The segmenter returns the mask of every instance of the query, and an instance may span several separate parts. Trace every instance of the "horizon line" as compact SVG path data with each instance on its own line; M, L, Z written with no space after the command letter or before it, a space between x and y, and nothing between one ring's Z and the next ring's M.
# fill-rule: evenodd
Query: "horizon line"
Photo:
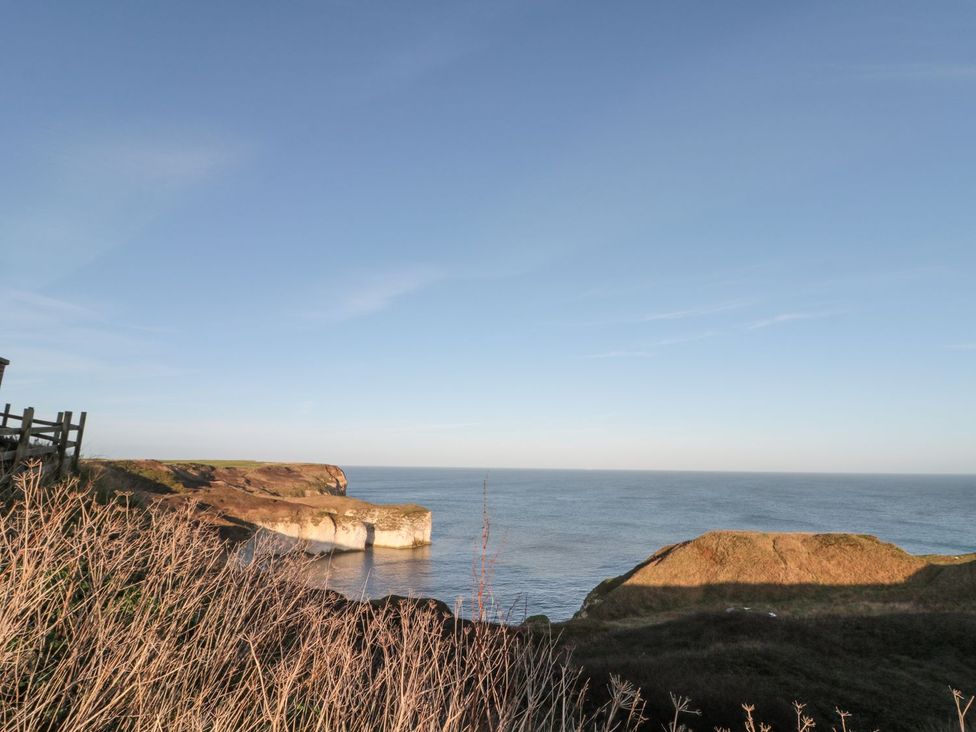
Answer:
M622 472L764 474L789 475L883 476L976 477L976 472L877 471L867 470L788 470L766 469L702 469L680 468L608 468L500 466L456 465L417 465L348 463L344 466L337 462L327 462L303 460L266 460L250 458L179 458L130 458L92 457L87 460L154 460L166 463L196 463L205 464L209 461L232 462L249 462L275 464L299 463L325 465L333 465L341 469L350 468L475 470L483 471L504 470L587 472Z

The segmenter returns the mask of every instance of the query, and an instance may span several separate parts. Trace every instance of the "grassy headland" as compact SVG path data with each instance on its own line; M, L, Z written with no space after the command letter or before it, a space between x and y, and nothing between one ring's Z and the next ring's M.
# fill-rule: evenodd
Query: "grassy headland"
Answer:
M670 690L692 697L704 713L695 723L705 729L732 725L742 719L741 702L755 703L760 717L783 730L795 722L792 700L810 701L808 711L823 723L832 718L834 706L853 712L857 729L914 730L943 728L951 718L949 688L972 688L976 683L976 556L917 556L870 536L843 534L776 534L753 532L714 532L660 550L629 572L600 584L588 597L577 618L561 626L564 642L575 647L575 655L597 682L614 672L640 686L648 697L651 716L659 718L671 709Z

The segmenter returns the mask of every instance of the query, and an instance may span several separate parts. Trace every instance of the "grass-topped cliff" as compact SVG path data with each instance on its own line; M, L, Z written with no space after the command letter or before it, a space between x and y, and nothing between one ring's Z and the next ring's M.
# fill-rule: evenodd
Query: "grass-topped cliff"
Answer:
M690 611L722 610L735 606L787 615L891 611L976 609L976 554L956 556L913 555L896 546L869 535L716 531L659 550L628 573L606 581L590 592L577 616L604 620L625 619L662 619Z
M310 463L281 463L250 461L220 461L98 460L85 463L88 476L108 490L131 492L140 503L177 509L187 503L199 508L199 517L218 527L226 538L246 540L256 536L266 539L262 544L272 550L289 550L299 545L311 553L362 550L369 546L407 548L430 543L432 519L429 509L414 504L372 504L346 496L347 480L342 470L334 465Z
M346 476L339 466L314 463L285 463L238 460L92 460L87 465L92 469L106 471L118 478L124 473L140 477L180 493L216 484L223 484L251 494L285 497L324 495L344 495L347 487Z
M717 531L659 550L628 573L606 581L592 591L575 619L561 627L563 638L598 683L614 672L638 685L647 693L651 715L660 716L671 710L670 690L692 697L704 714L692 725L702 729L734 725L742 718L741 702L756 703L760 717L782 729L795 719L793 699L809 701L808 712L823 720L831 719L835 705L855 713L856 729L943 730L953 711L946 706L949 686L976 686L976 556L916 556L874 537L848 534L787 534Z

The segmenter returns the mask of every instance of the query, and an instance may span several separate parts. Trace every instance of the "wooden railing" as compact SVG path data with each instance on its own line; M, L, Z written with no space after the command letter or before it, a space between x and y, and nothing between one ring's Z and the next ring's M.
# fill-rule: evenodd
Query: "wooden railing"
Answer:
M76 424L72 422L73 412L60 412L54 422L35 418L33 407L25 409L22 414L12 413L9 402L0 416L0 485L6 482L27 460L35 459L42 462L44 476L65 477L69 471L77 471L87 412L81 412Z

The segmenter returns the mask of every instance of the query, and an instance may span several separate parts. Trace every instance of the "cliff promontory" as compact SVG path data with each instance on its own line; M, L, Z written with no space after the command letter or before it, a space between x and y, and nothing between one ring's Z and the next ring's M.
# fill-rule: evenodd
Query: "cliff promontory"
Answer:
M132 491L145 501L172 507L192 502L206 519L219 527L226 536L239 539L256 538L255 546L266 551L284 551L299 547L311 553L364 550L368 546L407 548L430 543L431 515L429 510L414 504L373 504L345 496L347 481L342 469L332 465L300 463L214 462L167 462L155 460L92 461L89 466L97 478L114 488Z
M806 612L877 605L901 606L970 601L976 599L976 555L957 556L914 555L872 536L836 533L770 533L743 531L712 531L692 540L664 547L628 573L603 582L589 594L577 616L604 619L636 617L693 610L726 609L730 606L784 608Z
M661 720L674 712L667 690L690 696L704 715L696 721L696 729L741 728L742 702L756 704L764 720L779 729L795 729L794 699L810 703L807 713L827 720L837 707L856 713L857 729L916 730L937 728L948 684L960 685L976 675L976 554L953 556L917 556L871 536L849 534L776 533L716 531L660 549L628 573L603 582L589 594L576 618L559 626L560 636L589 674L596 689L615 674L649 691L648 717Z

